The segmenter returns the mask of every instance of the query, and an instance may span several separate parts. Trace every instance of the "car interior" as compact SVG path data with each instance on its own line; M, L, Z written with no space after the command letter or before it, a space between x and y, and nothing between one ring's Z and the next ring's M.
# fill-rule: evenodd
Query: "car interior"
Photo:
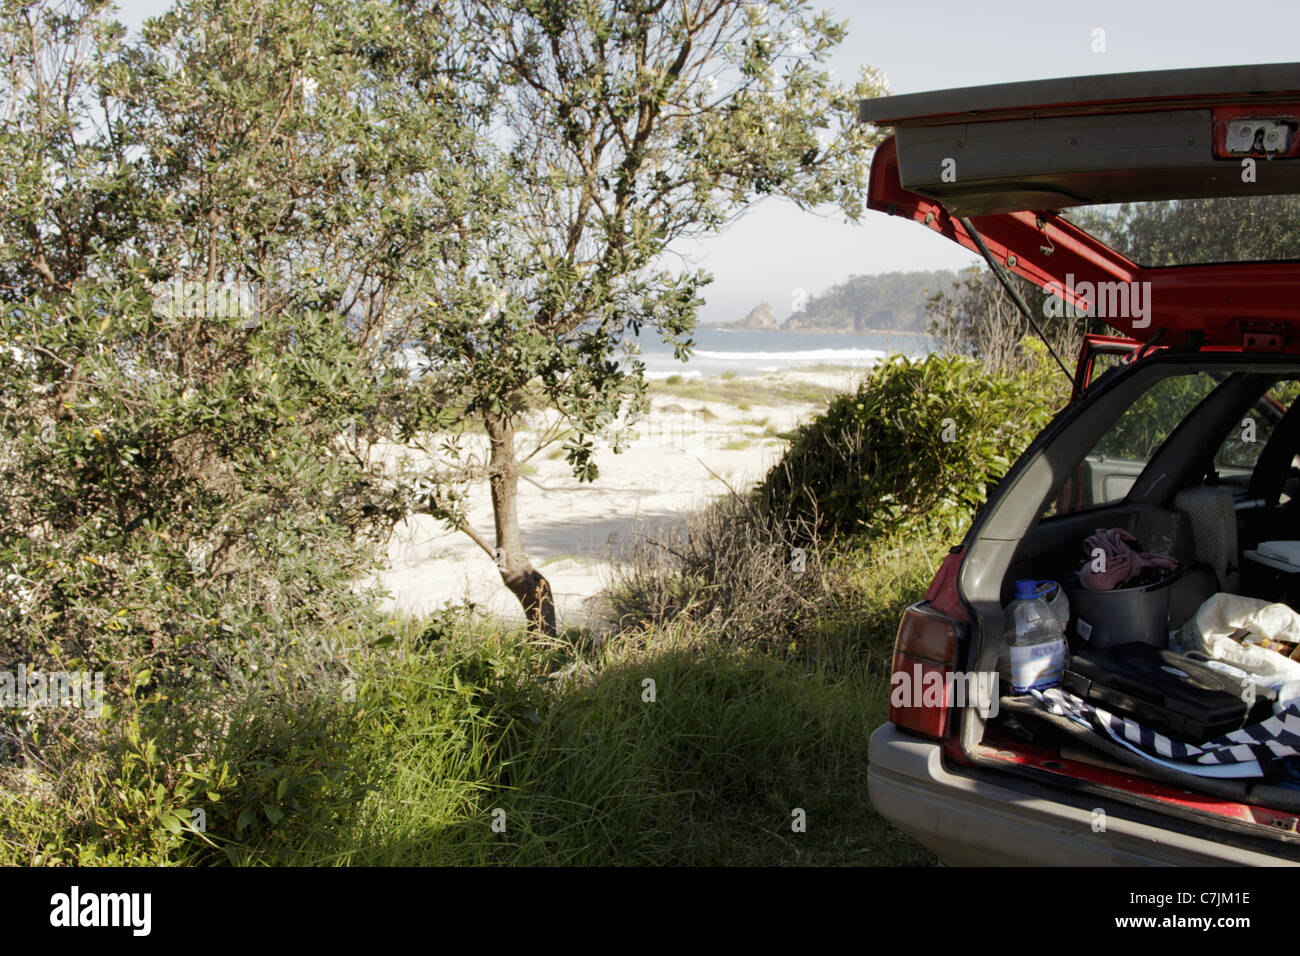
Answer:
M1136 538L1144 551L1170 555L1178 560L1178 574L1170 588L1168 630L1180 629L1212 594L1227 592L1300 606L1300 573L1261 564L1250 555L1262 541L1300 539L1300 366L1292 359L1205 354L1191 359L1175 356L1145 361L1141 370L1117 366L1092 383L1087 410L1071 419L1068 411L1027 452L1028 471L1048 460L1052 480L1011 487L989 499L989 509L1018 514L1024 533L1004 547L1006 562L997 603L1006 606L1020 578L1066 582L1088 559L1082 541L1102 529L1123 528ZM1067 774L1084 765L1118 771L1115 781L1159 781L1223 799L1286 811L1300 811L1300 791L1258 781L1209 780L1137 762L1123 748L1009 695L996 718L982 722L972 753L1015 754L1017 771ZM1000 671L1006 660L1005 622L994 614L980 614L982 642L996 646ZM1259 817L1277 831L1295 827L1292 813L1274 820L1263 811ZM991 549L1000 533L994 531L987 543L974 536L968 547Z
M1006 578L1008 601L1018 577L1065 579L1084 562L1079 543L1100 527L1121 527L1133 534L1148 550L1174 555L1185 572L1173 585L1170 629L1180 627L1210 594L1238 581L1242 552L1255 548L1262 539L1300 536L1300 406L1294 399L1300 388L1300 373L1227 372L1216 370L1164 378L1120 417L1111 433L1084 454L1033 530L1024 539Z

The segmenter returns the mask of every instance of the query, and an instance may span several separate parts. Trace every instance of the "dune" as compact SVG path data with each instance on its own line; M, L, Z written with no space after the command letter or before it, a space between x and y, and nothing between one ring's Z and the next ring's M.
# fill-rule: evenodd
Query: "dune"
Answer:
M622 454L598 446L599 478L593 483L578 483L561 454L548 458L561 446L557 443L532 457L520 484L518 507L527 555L552 584L560 626L591 624L600 607L593 599L610 582L613 554L639 534L653 534L718 496L753 486L780 456L786 444L765 431L786 432L823 409L818 403L751 404L744 410L731 403L653 394L651 414L631 428L632 439ZM518 602L504 587L492 559L466 536L427 516L413 516L398 527L389 544L386 566L377 581L388 592L387 609L422 615L451 604L466 603L513 621L524 621ZM838 392L852 389L861 373L850 370L787 371L744 381L766 385L799 382ZM469 522L491 541L492 513L486 485L473 489L469 499ZM520 442L521 456L531 448L527 431Z

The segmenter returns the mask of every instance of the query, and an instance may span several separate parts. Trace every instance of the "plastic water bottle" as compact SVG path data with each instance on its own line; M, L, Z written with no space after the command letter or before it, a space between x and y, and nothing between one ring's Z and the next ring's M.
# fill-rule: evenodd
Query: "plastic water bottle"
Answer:
M1025 579L1016 581L1016 597L1007 608L1008 622L1006 635L1009 648L1012 689L1015 694L1024 694L1031 690L1043 690L1060 685L1067 658L1067 644L1061 622L1049 605L1039 594L1037 580Z
M1063 635L1068 632L1069 616L1070 616L1069 603L1064 591L1056 581L1048 580L1037 580L1037 594L1046 601L1048 605L1060 622Z

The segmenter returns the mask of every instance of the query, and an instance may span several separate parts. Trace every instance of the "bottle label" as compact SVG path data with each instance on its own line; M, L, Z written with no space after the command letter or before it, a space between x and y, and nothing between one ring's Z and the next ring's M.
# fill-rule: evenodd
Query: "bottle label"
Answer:
M1031 690L1045 690L1060 684L1066 662L1066 643L1062 637L1047 642L1025 646L1011 645L1010 656L1013 692L1017 694L1027 693Z

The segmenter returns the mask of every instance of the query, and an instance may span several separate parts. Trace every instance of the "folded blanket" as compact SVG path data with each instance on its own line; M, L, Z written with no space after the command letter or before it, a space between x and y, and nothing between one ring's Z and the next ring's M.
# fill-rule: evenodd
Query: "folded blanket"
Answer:
M1112 590L1125 585L1147 567L1162 568L1176 568L1179 562L1171 556L1154 553L1139 552L1137 539L1121 527L1108 530L1099 529L1083 542L1083 549L1090 559L1077 573L1082 587L1092 590ZM1104 553L1104 570L1094 570L1094 552L1100 548Z
M1111 714L1059 688L1032 692L1033 696L1044 710L1067 718L1110 739L1142 758L1170 769L1199 776L1223 778L1262 778L1272 763L1283 758L1300 755L1300 710L1296 702L1277 708L1273 717L1199 745L1181 742L1142 726L1132 719Z

